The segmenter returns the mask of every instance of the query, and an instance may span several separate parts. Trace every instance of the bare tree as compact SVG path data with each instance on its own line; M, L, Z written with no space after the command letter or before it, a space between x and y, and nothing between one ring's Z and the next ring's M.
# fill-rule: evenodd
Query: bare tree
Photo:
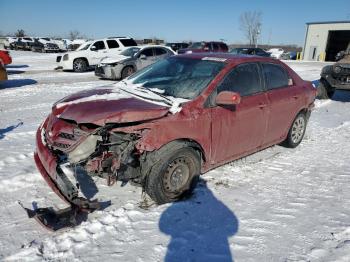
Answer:
M245 35L251 46L257 46L258 38L261 32L261 28L262 24L261 19L262 21L262 13L256 11L252 12L248 11L250 12L245 12L241 14L240 19L240 30L242 30L245 34Z
M73 30L69 32L69 36L70 40L74 40L82 37L81 33L80 32L76 30Z
M16 37L24 37L25 35L25 31L22 29L18 29L15 34Z

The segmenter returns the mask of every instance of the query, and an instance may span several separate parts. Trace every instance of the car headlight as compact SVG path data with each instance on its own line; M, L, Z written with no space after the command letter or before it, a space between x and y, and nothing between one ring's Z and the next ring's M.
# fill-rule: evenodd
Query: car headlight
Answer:
M334 68L334 72L338 74L339 73L343 70L342 69L340 66L335 66Z
M63 60L66 61L67 61L69 57L68 58L68 54L66 54L63 56Z
M190 50L186 51L187 54L191 54L192 52L192 50Z
M102 140L101 136L94 135L90 135L80 144L71 152L68 155L68 160L72 163L77 163L85 159L91 155L95 150L97 143L97 141L102 141Z

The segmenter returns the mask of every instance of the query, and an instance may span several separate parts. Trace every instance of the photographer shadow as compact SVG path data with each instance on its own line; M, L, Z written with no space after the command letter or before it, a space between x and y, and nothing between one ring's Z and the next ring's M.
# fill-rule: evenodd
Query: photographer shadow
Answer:
M233 261L233 256L231 253L228 238L237 233L238 229L238 220L234 213L219 200L218 200L207 186L205 181L201 180L195 191L194 195L186 201L178 202L174 203L165 210L161 216L159 223L159 227L162 232L172 237L167 249L167 253L165 259L166 262L179 261Z

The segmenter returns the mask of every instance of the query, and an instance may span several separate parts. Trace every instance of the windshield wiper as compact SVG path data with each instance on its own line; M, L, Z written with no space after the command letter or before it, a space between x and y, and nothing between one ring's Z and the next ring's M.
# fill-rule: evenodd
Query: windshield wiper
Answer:
M128 93L142 98L148 100L146 99L159 102L162 102L168 105L169 106L173 106L173 101L170 99L154 91L148 90L150 89L140 88L138 86L138 89L143 90L141 91L147 90L163 98L164 99L154 99L150 97L144 96L141 95L123 88L120 89ZM164 100L165 98L165 102Z

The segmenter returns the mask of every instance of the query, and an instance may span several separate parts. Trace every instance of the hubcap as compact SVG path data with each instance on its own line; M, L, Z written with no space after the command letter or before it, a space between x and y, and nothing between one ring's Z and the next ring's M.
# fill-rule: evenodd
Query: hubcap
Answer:
M174 193L181 193L188 182L190 175L190 169L188 161L184 157L180 157L171 162L168 166L165 172L163 183L166 190L166 191Z
M291 134L292 142L296 144L297 143L299 143L303 136L305 127L305 119L301 116L299 116L294 122L292 128Z
M79 71L83 68L83 66L82 62L78 61L80 62L75 62L74 64L74 68Z
M127 70L127 76L131 76L129 75L133 74L134 70L130 67L128 67Z

